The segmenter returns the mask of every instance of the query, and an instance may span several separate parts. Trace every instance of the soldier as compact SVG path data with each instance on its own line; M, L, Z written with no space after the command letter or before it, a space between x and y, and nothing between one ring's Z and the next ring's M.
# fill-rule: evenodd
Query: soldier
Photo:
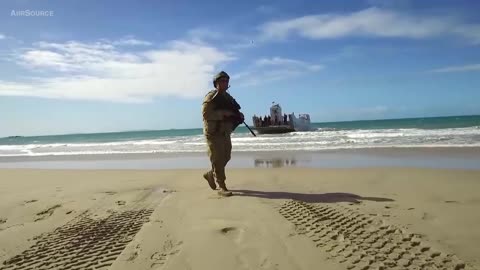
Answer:
M240 107L229 93L225 91L229 88L229 75L223 71L214 76L213 83L215 89L209 92L205 97L202 107L202 111L204 127L203 130L208 146L208 153L211 164L211 170L202 175L208 183L211 189L216 190L215 180L220 188L219 194L225 196L229 196L233 194L227 189L225 182L226 178L225 171L225 167L230 159L232 147L231 140L231 134L236 127L244 121L244 115L239 111ZM237 105L238 110L235 110L233 105Z

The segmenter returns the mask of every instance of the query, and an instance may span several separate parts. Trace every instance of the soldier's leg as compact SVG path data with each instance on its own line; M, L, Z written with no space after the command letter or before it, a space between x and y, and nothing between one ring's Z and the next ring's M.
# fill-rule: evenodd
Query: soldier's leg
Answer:
M204 179L207 181L211 189L215 190L217 187L215 183L215 182L214 174L213 167L212 165L212 169L203 174Z
M224 142L225 160L225 167L227 164L231 159L231 154L232 148L231 137L228 135L227 135Z
M231 159L231 155L232 147L231 140L230 136L227 136L224 141L224 149L223 147L224 154L224 167L226 167L226 166Z
M215 181L215 166L214 166L216 158L216 155L218 151L215 149L215 142L214 138L210 137L207 137L206 144L207 142L208 154L211 165L211 169L205 173L203 175L204 178L208 183L211 189L215 190L217 187Z
M231 158L231 151L232 147L231 144L231 140L230 136L225 136L222 141L223 147L222 146L223 156L223 174L224 176L223 181L217 179L217 182L219 186L222 190L228 191L228 190L225 183L226 177L225 172L225 168L227 164Z
M211 140L208 141L209 150L209 154L213 172L213 174L217 182L218 183L222 183L226 180L225 171L224 142L224 138L220 137L221 136L217 136Z

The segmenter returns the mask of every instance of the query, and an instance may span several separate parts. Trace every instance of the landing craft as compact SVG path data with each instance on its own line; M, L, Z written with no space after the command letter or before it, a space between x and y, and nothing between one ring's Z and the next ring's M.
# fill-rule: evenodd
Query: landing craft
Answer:
M300 114L297 118L294 113L292 113L287 115L282 113L282 109L280 105L273 102L273 104L270 108L270 121L265 121L264 117L257 117L255 114L252 119L254 128L259 134L277 134L293 132L298 131L311 131L311 125L310 118L309 114Z

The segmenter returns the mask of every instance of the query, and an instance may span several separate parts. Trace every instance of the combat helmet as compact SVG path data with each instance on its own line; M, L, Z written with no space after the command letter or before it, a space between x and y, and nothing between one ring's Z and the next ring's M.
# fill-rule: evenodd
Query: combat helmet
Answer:
M213 85L215 88L215 84L217 80L223 77L228 78L226 79L230 79L229 75L226 72L222 71L220 72L213 77Z

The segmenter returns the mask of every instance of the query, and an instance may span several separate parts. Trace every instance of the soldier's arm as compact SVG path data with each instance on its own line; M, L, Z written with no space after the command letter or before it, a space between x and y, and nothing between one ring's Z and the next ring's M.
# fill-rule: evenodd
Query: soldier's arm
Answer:
M231 96L231 95L227 93L231 101L233 106L237 108L235 109L239 110L237 111L240 112L241 108L240 104L232 97L234 96ZM239 107L236 107L237 106Z
M202 111L203 119L207 120L208 121L213 121L224 120L228 113L226 110L215 110L215 106L213 100L212 101L214 94L210 94L206 96L202 106Z

